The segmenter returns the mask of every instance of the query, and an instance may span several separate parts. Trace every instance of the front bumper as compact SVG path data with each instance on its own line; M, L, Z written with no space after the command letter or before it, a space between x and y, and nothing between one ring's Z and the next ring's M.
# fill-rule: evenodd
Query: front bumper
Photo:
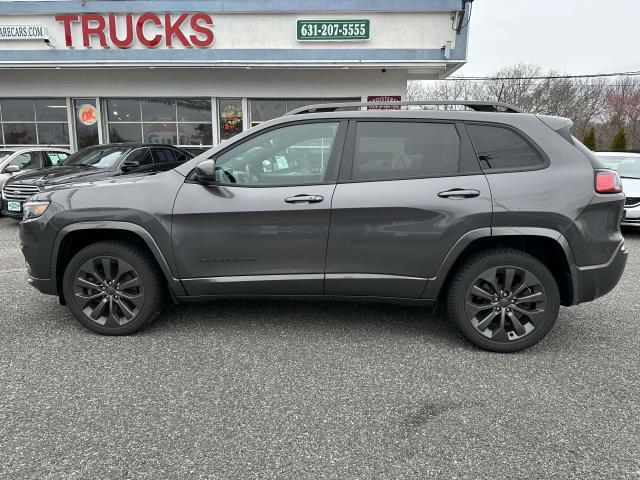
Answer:
M51 295L58 295L55 279L48 278L46 279L42 279L29 276L27 278L27 282L39 291L44 294Z
M628 251L622 241L611 259L606 264L582 267L574 267L573 273L575 280L574 286L575 294L575 304L589 302L605 295L614 289L618 283L624 271L628 257Z
M0 200L0 204L1 208L0 213L3 216L9 217L14 219L20 221L23 219L22 205L23 202L19 202L21 203L21 208L19 212L17 211L11 211L7 210L7 201L3 200Z

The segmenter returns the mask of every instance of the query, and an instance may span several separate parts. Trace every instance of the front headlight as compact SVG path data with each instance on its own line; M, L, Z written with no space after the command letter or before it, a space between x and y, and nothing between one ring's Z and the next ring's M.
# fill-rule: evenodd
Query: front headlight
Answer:
M43 215L49 206L50 202L46 201L28 201L23 204L23 221L40 217L42 215Z

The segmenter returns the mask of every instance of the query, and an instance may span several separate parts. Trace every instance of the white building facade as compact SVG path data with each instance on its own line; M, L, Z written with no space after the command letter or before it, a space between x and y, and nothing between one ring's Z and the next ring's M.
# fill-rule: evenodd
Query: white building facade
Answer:
M469 15L467 0L299 0L89 1L22 1L0 2L0 146L27 145L55 145L77 149L99 143L130 141L160 142L188 146L211 146L255 125L306 104L350 100L404 100L409 79L437 79L446 77L466 62Z

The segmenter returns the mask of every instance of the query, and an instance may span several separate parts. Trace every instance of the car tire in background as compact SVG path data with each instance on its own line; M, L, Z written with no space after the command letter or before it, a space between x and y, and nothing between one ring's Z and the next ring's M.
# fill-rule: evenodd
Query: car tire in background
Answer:
M68 308L76 319L87 328L104 335L126 335L139 330L156 318L163 304L164 286L162 275L153 259L147 252L136 245L121 241L110 240L94 243L84 248L74 255L65 269L63 280L63 292Z

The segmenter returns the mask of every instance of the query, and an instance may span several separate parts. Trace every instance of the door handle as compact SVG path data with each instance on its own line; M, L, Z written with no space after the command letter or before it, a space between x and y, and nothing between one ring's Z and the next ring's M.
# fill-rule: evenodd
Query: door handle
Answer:
M316 203L321 202L324 200L323 196L317 195L310 195L303 194L290 197L286 198L284 202L291 203Z
M444 198L460 199L477 197L480 195L480 191L473 189L453 189L437 193L439 197Z

